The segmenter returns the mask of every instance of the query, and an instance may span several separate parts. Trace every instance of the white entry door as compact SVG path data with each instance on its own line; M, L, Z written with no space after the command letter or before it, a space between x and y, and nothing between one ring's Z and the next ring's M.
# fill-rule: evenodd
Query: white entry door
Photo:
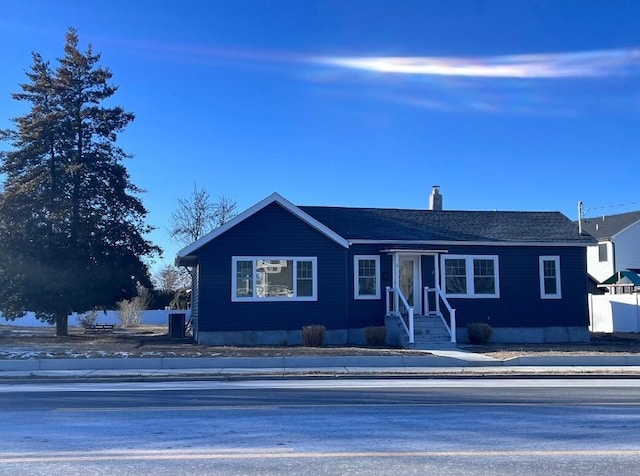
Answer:
M422 314L421 303L421 281L420 256L414 255L399 255L398 285L409 304L413 307L415 314Z

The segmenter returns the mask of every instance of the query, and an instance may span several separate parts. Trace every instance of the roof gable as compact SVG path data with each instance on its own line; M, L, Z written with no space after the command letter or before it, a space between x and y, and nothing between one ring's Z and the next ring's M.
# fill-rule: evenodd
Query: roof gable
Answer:
M588 219L584 219L582 223L583 230L589 233L596 238L601 239L614 237L614 236L640 220L640 211L631 212Z
M253 206L241 213L225 224L213 230L193 243L182 249L177 254L178 258L185 257L190 255L203 246L271 204L276 203L313 228L345 248L349 246L348 241L319 221L306 213L277 193L273 193Z

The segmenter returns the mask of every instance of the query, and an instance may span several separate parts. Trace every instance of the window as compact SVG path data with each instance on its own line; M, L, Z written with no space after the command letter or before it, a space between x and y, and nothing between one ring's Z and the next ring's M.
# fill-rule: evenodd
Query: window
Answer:
M608 251L607 244L605 243L600 243L602 244L598 244L598 254L599 262L607 262L608 260Z
M380 299L380 260L379 256L372 255L372 256L361 255L359 256L354 256L354 299Z
M445 259L445 292L448 294L467 294L466 264L466 259Z
M234 278L232 282L232 301L281 301L286 300L313 301L317 300L317 258L313 257L306 258L254 257L232 257L232 271Z
M540 281L540 291L542 299L561 299L560 259L559 256L541 256L539 259Z
M448 255L441 257L442 281L442 288L447 296L454 297L489 298L499 298L498 262L498 257L493 255L489 256L474 256Z

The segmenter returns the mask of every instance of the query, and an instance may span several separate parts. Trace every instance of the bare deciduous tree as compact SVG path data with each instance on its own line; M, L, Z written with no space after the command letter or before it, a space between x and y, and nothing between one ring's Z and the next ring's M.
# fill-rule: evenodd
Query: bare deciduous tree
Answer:
M237 206L236 201L224 196L220 196L216 205L216 226L221 226L237 215Z
M171 215L169 232L171 237L177 242L183 245L187 245L197 240L209 232L227 222L237 214L235 201L227 197L221 196L217 202L212 201L208 192L202 188L198 188L197 183L194 182L194 188L190 197L178 199L178 207Z
M179 268L172 265L166 265L155 273L153 277L155 288L164 293L170 294L181 289L187 288L191 286L191 276L188 270L184 268Z

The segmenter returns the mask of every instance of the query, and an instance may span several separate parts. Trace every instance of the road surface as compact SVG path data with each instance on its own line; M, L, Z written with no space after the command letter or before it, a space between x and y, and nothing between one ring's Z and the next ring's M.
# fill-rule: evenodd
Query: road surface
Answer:
M640 474L640 380L626 379L473 379L447 380L394 379L364 380L319 379L212 382L120 383L57 383L0 385L0 474L170 475L179 474L288 474L295 475L344 474L521 474L534 475L565 474Z

